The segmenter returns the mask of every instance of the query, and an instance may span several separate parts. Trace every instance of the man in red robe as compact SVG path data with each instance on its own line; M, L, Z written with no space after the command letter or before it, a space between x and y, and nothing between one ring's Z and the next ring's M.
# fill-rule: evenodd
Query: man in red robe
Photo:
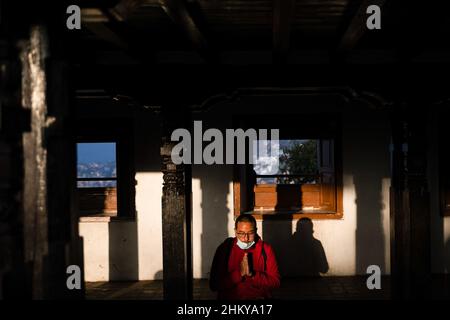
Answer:
M236 237L226 239L217 249L212 264L210 276L210 289L218 292L218 299L235 300L243 300L266 299L271 298L271 290L280 286L280 277L275 256L271 245L264 241L258 236L257 231L256 221L252 215L242 214L235 220L235 233Z

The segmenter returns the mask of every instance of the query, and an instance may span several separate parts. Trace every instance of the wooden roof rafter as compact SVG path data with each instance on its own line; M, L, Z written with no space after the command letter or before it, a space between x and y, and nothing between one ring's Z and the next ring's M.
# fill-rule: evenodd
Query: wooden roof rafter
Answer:
M131 33L126 23L131 14L141 7L145 2L145 0L122 0L112 8L91 8L82 8L81 10L83 25L92 33L105 42L111 44L115 47L123 51L129 56L138 60L144 63L148 58L148 53L141 44L136 43L127 36Z
M290 35L291 25L293 14L294 4L294 0L273 0L273 62L277 64L282 64L287 62L288 51L290 44Z
M171 20L176 24L189 40L193 47L206 62L211 63L217 63L219 60L219 56L212 48L204 33L200 29L201 23L198 18L201 14L198 9L196 9L195 16L191 12L194 8L199 8L199 6L195 6L197 0L191 0L188 7L187 1L183 0L158 0L161 6Z
M121 0L117 5L112 8L108 10L118 21L126 21L132 13L136 11L139 8L147 2L144 0Z
M355 48L358 42L368 30L366 24L368 16L366 12L368 7L371 5L376 5L381 8L387 0L362 0L361 4L359 5L354 14L350 19L337 47L336 52L339 55L344 56L348 53Z

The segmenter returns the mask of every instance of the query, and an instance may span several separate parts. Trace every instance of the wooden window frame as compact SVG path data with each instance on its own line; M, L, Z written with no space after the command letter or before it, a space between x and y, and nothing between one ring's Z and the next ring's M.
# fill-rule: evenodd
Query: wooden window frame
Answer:
M104 217L133 219L136 217L135 202L135 173L133 157L133 128L130 120L121 118L91 118L87 119L81 119L77 122L75 143L88 143L111 142L116 143L116 173L117 178L116 186L117 208L117 215L111 215L107 213L100 213L93 215L87 214L79 211L79 217Z
M267 218L278 218L297 219L305 217L312 219L343 219L343 195L342 162L342 134L341 119L339 114L297 114L293 115L247 116L240 115L233 118L233 122L234 128L242 128L245 130L249 128L260 129L280 129L280 139L331 139L334 141L333 156L334 163L335 199L333 210L256 210L254 207L254 179L248 173L252 169L252 165L234 165L233 191L234 205L234 215L237 216L242 213L250 213L257 219L261 220ZM296 119L303 119L305 123L311 123L315 119L314 124L307 126L300 130L295 125ZM327 123L331 123L334 125L316 125L320 121ZM275 185L269 185L265 188L273 188ZM289 119L286 124L284 119ZM319 185L314 185L316 189Z
M78 209L81 216L109 216L114 217L118 216L118 191L119 180L116 173L116 178L109 177L107 178L79 178L77 173L76 182L77 186L76 186L78 198ZM91 212L83 210L81 206L83 197L89 197L95 200L97 199L99 194L100 194L106 198L102 199L105 204L104 205L101 212L97 209ZM116 181L116 187L78 187L78 181L100 181L102 180L111 181ZM97 139L79 138L76 143L115 143L116 172L117 170L117 154L118 156L117 140L112 138L103 140L104 139ZM110 197L115 199L115 213L111 211L107 211L106 203L106 199Z

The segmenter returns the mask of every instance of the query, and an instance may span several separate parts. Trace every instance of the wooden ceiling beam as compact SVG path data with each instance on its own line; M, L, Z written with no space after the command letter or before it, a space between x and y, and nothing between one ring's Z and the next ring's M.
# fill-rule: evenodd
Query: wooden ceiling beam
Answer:
M118 47L124 49L128 49L128 41L110 26L118 22L123 22L127 20L131 14L144 4L146 0L122 0L112 8L84 8L81 10L82 14L83 25L87 27L90 31L100 38L109 43L113 44Z
M273 62L278 64L287 62L287 57L290 44L290 35L291 23L293 15L294 7L294 0L273 0Z
M351 17L347 27L344 32L339 44L337 48L337 54L344 55L352 50L356 46L358 42L363 36L368 29L366 25L368 14L366 13L367 9L370 5L376 5L381 8L387 0L363 0L355 12L355 14Z
M125 19L131 13L130 9L127 14L122 15L123 20L119 21L116 16L109 11L112 9L98 8L86 8L81 10L82 18L82 25L84 26L96 36L100 39L108 43L113 45L129 57L134 60L140 61L144 63L148 61L150 58L154 59L154 52L149 51L148 47L130 37L132 31L128 27Z
M117 21L124 21L128 19L131 14L144 4L147 2L144 0L121 0L116 6L108 10L114 16Z
M209 43L204 35L199 28L200 22L192 15L188 9L186 1L182 0L159 0L161 6L171 20L179 27L189 40L195 49L206 62L215 63L219 60L218 56L211 48Z
M99 38L108 43L112 44L117 47L123 49L127 49L128 45L127 41L122 37L111 29L107 24L107 23L111 21L110 17L102 10L98 8L83 8L81 11L82 25L90 31Z

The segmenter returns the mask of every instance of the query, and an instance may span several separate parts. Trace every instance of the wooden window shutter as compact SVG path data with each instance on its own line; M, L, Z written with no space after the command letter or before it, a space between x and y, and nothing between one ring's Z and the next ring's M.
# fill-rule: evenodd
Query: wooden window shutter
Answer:
M333 211L336 210L336 182L335 177L334 154L334 141L327 139L321 139L320 142L318 155L319 159L320 189L320 210L329 210Z

